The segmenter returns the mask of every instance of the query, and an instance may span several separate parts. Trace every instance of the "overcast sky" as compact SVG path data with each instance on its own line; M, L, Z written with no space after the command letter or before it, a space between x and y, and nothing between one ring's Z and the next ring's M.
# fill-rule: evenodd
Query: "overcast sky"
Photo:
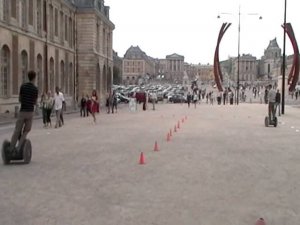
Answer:
M223 37L220 47L220 60L225 60L230 56L237 56L238 50L238 14L240 5L241 17L241 54L251 54L260 59L268 45L270 40L276 37L280 47L283 48L283 30L281 27L284 17L284 0L183 0L105 0L105 5L110 6L110 19L115 25L115 29L113 32L113 49L117 51L119 56L123 57L126 51L131 45L138 46L148 55L155 58L164 58L170 54L176 53L185 56L185 62L197 64L213 64L214 52L219 31L223 22L231 22L232 24ZM300 41L300 4L299 0L287 0L287 21L292 23L297 40ZM287 36L286 54L293 54L292 46ZM259 20L259 15L263 16L263 20ZM258 13L258 15L248 15L252 13ZM221 19L216 19L219 14Z

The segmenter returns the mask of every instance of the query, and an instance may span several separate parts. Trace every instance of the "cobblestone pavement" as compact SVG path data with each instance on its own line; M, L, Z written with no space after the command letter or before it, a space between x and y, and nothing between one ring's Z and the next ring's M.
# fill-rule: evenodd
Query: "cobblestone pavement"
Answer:
M65 117L66 125L58 129L45 129L36 120L34 128L29 136L33 145L33 158L29 165L17 164L5 166L0 164L0 224L13 225L141 225L253 225L258 217L263 217L269 225L296 225L300 220L299 186L300 166L300 108L287 107L285 116L279 117L279 126L266 128L263 121L267 110L264 104L242 104L238 106L198 105L196 109L192 106L176 104L158 104L155 110L141 111L141 104L138 112L130 112L125 106L116 114L106 114L102 112L97 118L97 124L93 124L91 116L87 118ZM139 162L141 151L144 155L145 164L140 166ZM12 134L8 132L0 135L1 142ZM172 130L171 141L166 141L167 133ZM153 151L155 140L158 144L159 151ZM180 127L176 133L174 129L179 121Z

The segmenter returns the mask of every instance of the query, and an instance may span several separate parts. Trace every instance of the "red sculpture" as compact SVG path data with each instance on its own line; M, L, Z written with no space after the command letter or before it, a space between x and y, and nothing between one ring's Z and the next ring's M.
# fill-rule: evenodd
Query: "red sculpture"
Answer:
M290 92L294 91L298 81L299 77L299 50L298 46L294 33L292 26L290 23L286 23L286 24L282 26L285 31L288 35L293 47L294 52L293 63L288 79L289 89Z
M216 84L219 91L223 91L222 83L220 82L223 82L223 76L221 70L219 59L219 49L220 43L222 39L223 36L229 27L230 27L231 23L223 23L220 30L217 42L217 45L215 50L214 61L214 75Z

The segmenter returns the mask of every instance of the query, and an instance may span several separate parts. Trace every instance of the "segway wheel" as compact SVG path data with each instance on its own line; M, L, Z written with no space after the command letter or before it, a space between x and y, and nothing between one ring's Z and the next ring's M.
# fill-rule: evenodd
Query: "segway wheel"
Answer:
M24 163L29 164L31 160L32 154L32 150L31 141L27 139L24 142L23 147L22 145L23 155Z
M269 118L267 117L265 117L265 126L268 127L269 125Z
M10 158L8 153L10 145L10 142L7 140L5 140L2 145L2 152L1 150L3 163L4 164L6 165L10 163Z
M274 127L277 127L278 123L277 117L275 117L274 120Z

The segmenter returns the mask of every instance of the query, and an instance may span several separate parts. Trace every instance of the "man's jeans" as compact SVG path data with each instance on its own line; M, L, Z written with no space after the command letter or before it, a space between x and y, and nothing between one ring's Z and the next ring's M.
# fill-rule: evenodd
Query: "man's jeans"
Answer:
M18 140L19 140L18 148L20 149L20 148L24 142L24 141L26 138L31 129L32 125L33 116L34 112L19 112L18 119L17 118L15 129L11 139L11 149L12 151L15 147Z

